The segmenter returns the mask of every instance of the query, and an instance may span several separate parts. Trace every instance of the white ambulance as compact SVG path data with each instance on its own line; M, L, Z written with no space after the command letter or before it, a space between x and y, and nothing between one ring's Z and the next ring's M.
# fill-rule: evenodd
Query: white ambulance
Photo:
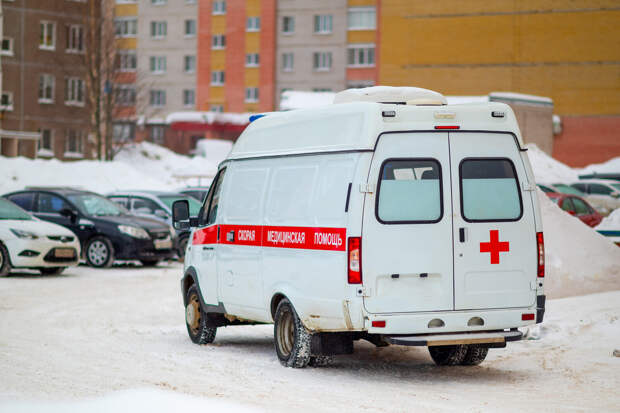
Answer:
M177 202L173 208L176 229L192 227L181 284L189 336L196 344L212 343L218 327L243 324L274 323L275 348L282 365L293 367L324 364L331 355L353 353L353 341L363 339L378 345L428 346L432 359L439 365L475 365L483 361L489 348L501 348L523 336L517 328L542 322L544 311L544 253L542 227L534 178L513 111L503 103L448 105L441 94L423 89L377 87L340 92L331 106L269 114L252 122L238 139L227 159L221 165L198 217L189 217L187 203Z

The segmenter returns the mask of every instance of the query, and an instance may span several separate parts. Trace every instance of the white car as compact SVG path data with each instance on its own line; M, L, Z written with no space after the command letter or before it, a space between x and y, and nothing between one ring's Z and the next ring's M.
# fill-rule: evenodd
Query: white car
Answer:
M620 182L618 181L599 179L590 179L586 180L581 180L570 185L586 194L582 196L605 217L607 215L612 211L620 207Z
M80 242L74 233L59 225L40 220L4 198L0 198L0 276L6 275L14 268L37 269L44 275L60 274L67 266L74 266L79 263L80 251Z

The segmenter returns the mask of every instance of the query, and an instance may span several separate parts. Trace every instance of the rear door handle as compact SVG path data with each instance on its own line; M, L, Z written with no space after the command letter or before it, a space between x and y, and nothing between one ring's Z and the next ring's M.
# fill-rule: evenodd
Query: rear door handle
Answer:
M466 242L465 241L466 233L465 228L459 228L459 241L462 243Z

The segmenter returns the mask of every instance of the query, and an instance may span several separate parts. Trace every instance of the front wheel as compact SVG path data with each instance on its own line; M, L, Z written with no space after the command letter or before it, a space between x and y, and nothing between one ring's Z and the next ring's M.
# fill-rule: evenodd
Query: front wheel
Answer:
M466 345L450 345L446 346L432 346L428 347L429 352L432 358L436 365L443 366L453 366L462 364L465 358L468 349Z
M88 241L85 249L86 251L86 260L89 265L96 268L108 268L113 264L114 258L114 252L112 244L108 238L101 236L97 236Z
M288 299L282 299L278 305L275 313L274 332L275 349L278 357L281 364L287 367L302 368L307 366L311 359L311 336L302 323L292 305Z
M217 331L217 327L207 327L207 316L202 309L196 285L192 285L187 292L186 301L186 325L189 337L195 344L208 344L214 341Z
M4 245L0 242L0 276L5 276L9 274L11 268L8 251Z
M58 275L62 273L67 267L47 267L45 268L41 268L39 269L42 275Z

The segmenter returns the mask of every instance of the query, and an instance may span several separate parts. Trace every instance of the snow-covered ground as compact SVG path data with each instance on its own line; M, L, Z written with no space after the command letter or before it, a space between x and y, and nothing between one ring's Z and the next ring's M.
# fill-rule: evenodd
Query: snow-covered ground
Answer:
M337 357L333 365L323 368L291 369L280 366L273 348L273 329L271 325L222 328L213 345L197 346L186 335L179 283L182 268L178 263L151 269L124 266L102 271L80 266L66 271L63 275L50 277L17 273L0 281L0 412L74 412L197 411L215 409L225 411L405 411L617 411L620 404L620 359L611 354L620 347L620 291L548 301L545 322L529 334L533 339L509 344L506 349L491 349L487 360L478 367L435 367L425 348L392 346L378 349L366 342L356 342L354 355Z

